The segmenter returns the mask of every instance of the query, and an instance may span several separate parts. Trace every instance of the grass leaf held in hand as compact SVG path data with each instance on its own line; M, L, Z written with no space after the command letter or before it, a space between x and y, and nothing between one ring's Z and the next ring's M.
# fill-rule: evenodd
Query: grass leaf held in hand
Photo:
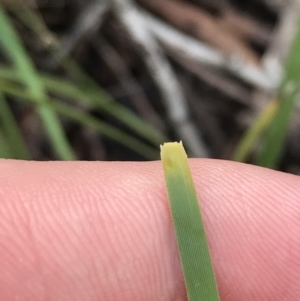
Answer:
M187 293L189 301L220 301L218 290L211 260L203 223L196 193L186 154L182 143L165 143L161 148L161 156L164 172L172 218L175 230L177 242L185 283Z

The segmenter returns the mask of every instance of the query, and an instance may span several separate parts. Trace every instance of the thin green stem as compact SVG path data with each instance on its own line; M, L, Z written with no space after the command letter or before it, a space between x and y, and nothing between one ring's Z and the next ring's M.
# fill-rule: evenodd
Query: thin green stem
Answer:
M204 227L191 172L188 163L187 156L183 147L182 143L165 143L161 148L161 155L172 219L176 235L177 242L188 298L189 301L220 301L218 290L210 255Z
M158 151L142 142L134 138L122 131L85 113L78 109L77 109L70 105L65 104L52 98L51 98L49 103L42 104L50 107L50 108L63 116L67 117L72 120L86 126L88 126L101 133L119 142L133 150L149 159L158 159ZM30 93L26 92L23 88L4 81L0 79L0 90L9 95L16 97L20 100L26 100L31 102L39 107L41 104L36 101L34 97Z
M12 157L16 159L29 159L30 155L25 142L18 126L11 111L3 94L0 91L0 124L2 123L3 130L6 134L7 139L11 147L12 151Z
M0 42L6 51L7 56L11 58L21 79L37 102L44 105L39 106L37 110L52 144L59 158L66 160L72 160L76 158L71 147L68 142L61 125L60 121L50 107L46 105L48 98L45 88L39 77L31 60L27 54L18 35L9 20L4 11L0 5Z

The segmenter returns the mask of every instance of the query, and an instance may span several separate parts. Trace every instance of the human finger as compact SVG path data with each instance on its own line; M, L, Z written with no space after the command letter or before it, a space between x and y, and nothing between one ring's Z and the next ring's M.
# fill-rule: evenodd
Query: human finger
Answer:
M160 162L144 163L49 162L45 163L14 161L1 161L0 166L0 267L0 300L15 300L18 295L21 300L136 300L186 300L178 254L169 212L165 186ZM300 211L298 202L300 194L298 177L251 166L229 162L209 160L190 160L200 202L222 301L295 300L299 298L300 261L299 250Z

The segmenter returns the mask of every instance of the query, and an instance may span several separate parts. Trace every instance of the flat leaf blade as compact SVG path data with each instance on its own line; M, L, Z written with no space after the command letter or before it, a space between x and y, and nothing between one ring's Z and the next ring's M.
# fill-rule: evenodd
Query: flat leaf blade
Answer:
M300 18L299 18L294 40L292 44L285 68L285 73L278 91L278 98L280 101L279 107L265 135L261 150L256 158L255 163L258 165L274 169L278 167L283 154L291 118L295 110L295 108L300 91Z
M209 250L197 197L188 163L187 156L184 150L182 143L165 143L161 148L161 156L167 188L172 219L174 225L179 252L189 301L220 301L212 264L210 257Z

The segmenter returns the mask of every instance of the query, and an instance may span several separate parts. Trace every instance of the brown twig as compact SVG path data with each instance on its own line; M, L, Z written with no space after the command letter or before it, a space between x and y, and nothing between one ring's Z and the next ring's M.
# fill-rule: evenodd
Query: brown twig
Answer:
M193 62L195 65L200 64L200 65L204 64L222 68L229 71L236 76L257 87L268 90L274 89L277 85L277 80L276 82L266 74L264 69L259 66L250 63L234 55L228 57L218 50L185 34L143 10L138 11L142 15L144 20L148 23L148 27L156 37L163 45L169 53L175 53L175 55Z
M246 41L253 41L261 45L266 46L270 42L271 36L271 31L269 27L254 19L232 8L227 8L222 14L219 20L218 19L218 24L224 28L225 28L240 38Z
M94 31L95 33L102 23L104 14L107 11L108 5L106 1L96 0L91 3L81 12L73 26L69 32L64 37L61 41L61 51L57 57L57 61L60 61L68 55L76 45L80 39L85 38L91 36Z
M144 61L156 84L161 94L169 117L179 135L179 139L183 139L193 155L201 157L207 157L209 156L207 148L200 135L197 129L191 120L188 112L188 108L180 85L169 63L162 50L151 33L144 19L139 13L133 3L129 0L113 0L113 8L118 18L126 29L129 35L139 48L140 52L142 52Z
M115 74L117 78L119 83L127 94L131 96L131 100L143 118L158 129L163 130L164 126L159 116L152 107L142 91L139 85L136 81L131 75L123 59L109 42L103 37L99 37L93 41L93 45L96 50L110 68ZM137 95L136 91L140 91Z
M215 18L207 13L199 7L188 3L175 0L137 0L142 4L149 9L157 14L169 23L183 31L199 39L207 42L212 45L217 47L222 51L228 54L235 54L253 64L259 64L259 59L255 52L250 49L244 42L225 29L220 26Z
M221 92L225 95L238 102L245 105L249 105L251 99L249 89L244 88L240 83L238 83L232 79L225 73L216 68L208 66L204 63L195 63L195 60L189 58L185 56L181 55L181 53L171 48L166 47L166 51L168 54L170 56L183 67L190 72L195 75L200 79L215 88Z

